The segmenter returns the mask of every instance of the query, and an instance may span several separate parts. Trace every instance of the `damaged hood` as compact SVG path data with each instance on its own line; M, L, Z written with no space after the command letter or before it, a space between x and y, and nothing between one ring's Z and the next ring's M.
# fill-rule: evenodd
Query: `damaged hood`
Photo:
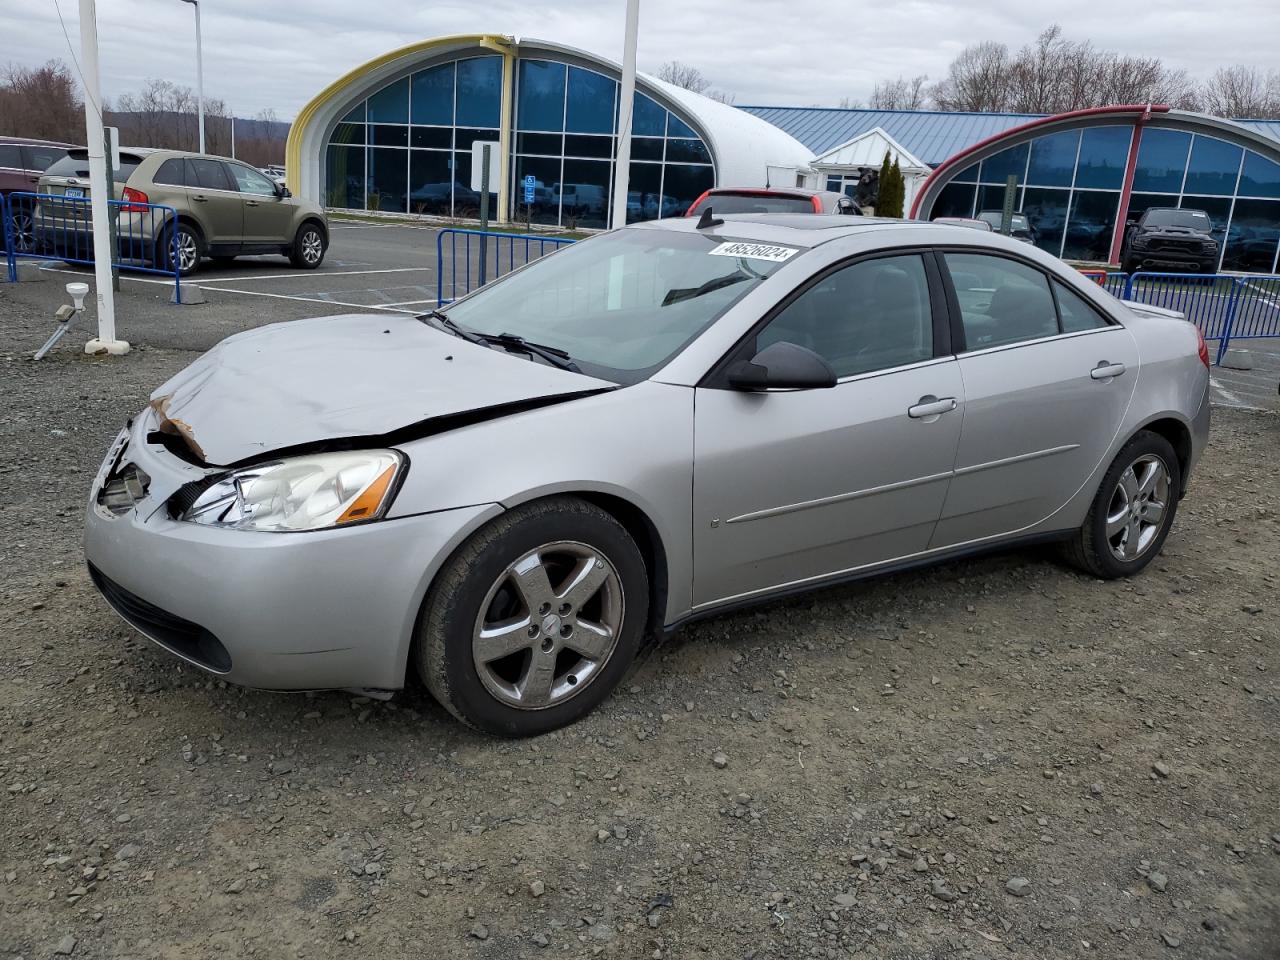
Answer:
M406 315L347 314L264 326L226 339L159 388L150 399L161 431L181 436L197 457L210 465L227 466L280 449L333 440L378 437L443 418L610 389L616 384L462 340Z

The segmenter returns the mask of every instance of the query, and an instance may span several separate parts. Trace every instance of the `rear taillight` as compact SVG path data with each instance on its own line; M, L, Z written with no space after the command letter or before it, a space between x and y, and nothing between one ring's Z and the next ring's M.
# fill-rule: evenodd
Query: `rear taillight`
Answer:
M1198 355L1200 360L1208 370L1211 365L1209 353L1206 341L1201 330L1197 326L1196 330L1198 339Z
M686 217L692 217L695 213L701 203L710 195L711 191L708 189L703 192L693 203L687 210L685 214Z
M136 189L127 186L122 189L121 199L124 204L119 208L125 212L136 213L145 212L148 208L149 199L147 194Z

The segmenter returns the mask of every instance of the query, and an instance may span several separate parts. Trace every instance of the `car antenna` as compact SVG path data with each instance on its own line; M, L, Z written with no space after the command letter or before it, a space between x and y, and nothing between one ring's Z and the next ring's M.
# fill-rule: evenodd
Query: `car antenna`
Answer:
M704 210L696 226L697 231L724 224L724 219L714 218L712 209L709 205Z

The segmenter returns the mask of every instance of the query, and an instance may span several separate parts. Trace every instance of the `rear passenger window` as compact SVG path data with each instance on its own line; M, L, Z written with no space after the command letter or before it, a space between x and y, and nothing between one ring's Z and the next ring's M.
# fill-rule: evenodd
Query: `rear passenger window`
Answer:
M32 146L24 147L27 169L44 172L54 163L67 155L66 149L54 147Z
M1101 314L1080 296L1062 284L1055 281L1053 285L1058 305L1063 333L1077 332L1109 326Z
M0 167L19 169L23 169L23 163L21 155L21 148L15 144L0 144Z
M946 253L945 258L958 298L967 350L976 350L1055 335L1059 332L1057 313L1047 277L1038 270L1013 260L984 254Z
M787 305L757 337L757 351L779 340L792 342L813 350L829 362L839 378L930 359L933 355L932 316L927 277L920 255L904 255L860 261L825 276Z
M208 189L225 190L235 190L222 163L218 161L198 158L187 158L186 163L186 181L188 186L194 186Z
M171 158L161 165L154 176L153 181L158 184L181 186L186 185L184 160L177 158Z

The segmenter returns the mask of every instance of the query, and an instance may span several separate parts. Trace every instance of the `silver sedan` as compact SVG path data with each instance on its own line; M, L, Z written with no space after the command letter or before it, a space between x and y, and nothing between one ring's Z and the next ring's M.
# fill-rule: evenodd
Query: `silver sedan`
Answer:
M179 657L237 684L280 689L343 688L390 696L415 669L438 700L465 722L501 735L534 735L573 722L609 695L646 639L693 619L796 592L1023 542L1060 541L1065 558L1097 578L1136 575L1160 552L1209 431L1208 356L1196 328L1169 312L1122 303L1054 258L1008 237L934 224L816 216L745 216L642 223L571 246L425 316L345 315L268 326L230 337L160 388L113 443L92 486L84 547L95 583L122 618Z

